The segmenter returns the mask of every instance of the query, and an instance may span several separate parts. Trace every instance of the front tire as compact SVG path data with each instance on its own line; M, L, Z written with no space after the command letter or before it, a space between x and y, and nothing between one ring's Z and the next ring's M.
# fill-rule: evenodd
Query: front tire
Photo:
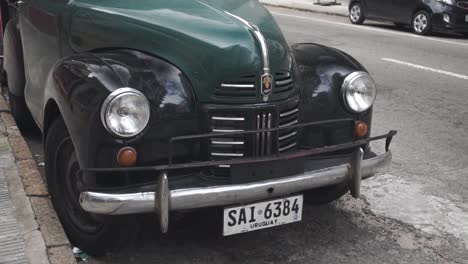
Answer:
M349 18L351 23L355 24L359 24L359 25L363 24L363 23L365 19L364 12L363 12L361 4L357 3L353 3L350 8L349 11Z
M50 127L46 136L45 147L45 168L48 187L51 199L61 222L72 244L87 253L96 256L104 255L105 253L121 246L126 241L128 244L129 234L136 234L133 229L139 225L131 222L128 217L116 217L112 218L93 215L86 212L82 209L79 203L79 198L80 192L83 187L82 181L78 174L80 168L72 141L62 118L57 118Z
M415 34L422 35L426 35L430 33L431 29L432 22L430 14L426 11L423 10L418 12L413 16L412 25L413 31Z

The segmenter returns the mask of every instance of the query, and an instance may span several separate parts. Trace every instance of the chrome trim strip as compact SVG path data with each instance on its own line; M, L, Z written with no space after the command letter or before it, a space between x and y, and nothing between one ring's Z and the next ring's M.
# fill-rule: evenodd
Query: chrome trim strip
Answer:
M297 145L297 143L295 142L292 143L284 147L280 148L279 147L279 152L282 152L291 148Z
M259 132L257 133L256 134L256 149L257 155L260 155L260 144L261 146L260 139L260 132ZM261 121L259 113L257 116L257 130L260 130L261 128Z
M267 149L266 153L267 155L271 154L271 131L270 131L268 132L267 133ZM271 127L272 119L272 115L270 112L268 115L268 123L267 128L270 129Z
M300 110L297 108L294 109L283 113L280 113L280 117L283 117L291 115L296 113Z
M245 155L241 153L220 153L215 152L211 153L212 156L216 156L229 157L242 157Z
M308 190L336 184L352 180L352 164L341 165L308 172L284 178L233 185L206 187L185 189L171 190L169 194L169 211L229 205L250 202L278 197ZM83 192L80 196L80 202L81 206L85 211L96 214L117 215L131 214L151 212L155 212L155 204L160 203L155 198L155 192L120 194L101 193L91 192ZM365 179L371 177L389 166L392 159L392 153L389 151L381 155L361 162L361 179Z
M211 144L218 145L244 145L244 142L242 141L223 141L213 140L212 139Z
M232 166L228 165L220 165L217 167L222 168L229 168Z
M353 153L352 158L351 156L352 161L350 162L351 166L351 175L352 179L349 185L351 195L355 198L359 198L360 196L361 184L362 177L361 172L361 165L363 158L364 154L364 150L361 148L357 148Z
M212 132L222 133L237 132L241 132L245 130L239 129L235 130L237 129L212 129Z
M225 12L225 13L241 22L242 23L246 26L253 32L259 43L261 48L263 60L263 66L264 74L268 74L270 73L270 69L269 52L267 44L266 39L258 27L258 26L250 22L249 22L242 18L226 11Z
M276 81L276 85L279 86L285 85L288 84L293 83L293 79L291 78L286 80L280 81Z
M255 88L255 85L253 84L221 84L221 87L226 88Z
M108 215L135 214L143 212L154 212L155 210L156 192L142 192L138 193L116 194L112 194L92 192L82 192L79 198L80 205L85 211Z
M293 121L292 121L286 124L281 125L278 127L282 128L286 127L291 126L298 123L298 122L299 121L295 120Z
M212 116L211 118L212 120L225 121L245 121L245 118L243 117L224 117Z
M297 131L294 131L290 133L279 137L279 141L281 141L287 139L296 135L297 133Z
M163 234L167 233L169 224L170 199L171 197L169 187L168 179L166 173L163 173L159 176L155 202L154 204L156 213L159 217L160 229Z
M261 153L263 155L265 154L266 150L267 139L266 132L263 132L262 135ZM262 114L262 129L267 129L267 121L266 114Z

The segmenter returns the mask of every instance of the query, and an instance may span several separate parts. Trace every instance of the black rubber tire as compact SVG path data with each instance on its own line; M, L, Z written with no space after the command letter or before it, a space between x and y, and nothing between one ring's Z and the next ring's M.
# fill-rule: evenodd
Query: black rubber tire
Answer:
M25 98L22 96L17 96L13 94L9 91L8 93L9 97L10 110L13 117L14 118L19 129L23 131L26 130L30 130L30 129L35 127L35 124L31 114L29 110L26 105Z
M426 35L430 34L432 26L432 22L431 15L426 11L422 10L415 13L415 15L413 17L411 26L414 33L420 35ZM420 16L421 15L425 16L427 26L423 29L425 30L417 30L416 27L416 18Z
M21 47L21 40L17 28L17 19L11 19L6 26L4 36L4 47L5 53L4 62L7 79L7 82L9 94L9 101L12 115L16 122L18 127L22 130L26 130L34 127L35 124L29 110L26 105L24 97L25 79L23 56L23 53Z
M77 173L79 166L75 153L74 147L64 122L62 118L57 118L50 127L46 136L45 147L45 168L48 187L52 202L67 235L72 244L87 253L94 256L101 256L110 251L118 249L125 244L131 243L134 239L140 226L136 217L130 216L122 216L108 217L93 215L84 211L79 204L80 182Z
M356 2L352 4L349 9L349 19L352 24L356 24L360 25L364 23L365 19L365 15L361 4L357 2ZM357 19L353 19L352 14L352 10L357 7L358 9L359 7L359 15Z
M337 200L346 194L349 190L348 183L342 183L336 185L325 187L315 189L308 191L304 192L304 198L305 202L309 204L316 205L326 204Z

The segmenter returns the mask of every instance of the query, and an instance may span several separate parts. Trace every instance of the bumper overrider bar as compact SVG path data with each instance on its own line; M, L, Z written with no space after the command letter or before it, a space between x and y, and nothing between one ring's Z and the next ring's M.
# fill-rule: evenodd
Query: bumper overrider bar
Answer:
M172 211L238 204L292 194L316 188L323 187L345 182L349 183L350 190L353 197L359 197L361 180L368 178L383 170L390 165L392 157L389 147L392 139L396 132L391 130L388 134L336 145L262 157L240 158L226 160L197 162L178 164L172 164L172 153L169 153L168 164L149 167L117 168L105 168L83 169L82 172L154 172L158 178L156 191L152 192L144 192L120 194L112 193L102 193L86 191L80 194L80 203L83 209L90 213L108 215L119 215L156 212L159 217L160 226L163 233L167 233L169 220L169 212ZM169 190L168 175L171 170L185 168L198 168L222 165L251 164L299 158L351 148L355 149L349 163L317 170L307 171L301 174L268 180L239 184ZM361 147L368 143L380 139L386 139L385 153L379 156L363 160L364 151ZM211 137L223 134L237 134L238 132L216 133L171 138L171 142ZM278 131L278 128L253 131L244 131L240 133ZM303 127L317 122L298 125Z

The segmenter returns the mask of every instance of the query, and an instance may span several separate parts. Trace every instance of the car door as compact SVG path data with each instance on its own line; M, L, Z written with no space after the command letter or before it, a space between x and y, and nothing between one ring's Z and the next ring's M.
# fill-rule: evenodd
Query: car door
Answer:
M367 9L367 13L365 15L366 17L370 17L381 18L385 19L390 17L390 9L392 5L392 0L366 0Z
M410 23L412 16L413 12L418 8L420 0L392 0L392 5L390 10L391 12L391 17L393 21L401 23Z
M20 28L22 39L26 80L25 95L26 102L33 116L37 122L42 123L41 114L44 95L43 91L49 74L53 66L61 56L60 31L60 14L64 9L69 0L20 0L18 4L20 19Z

